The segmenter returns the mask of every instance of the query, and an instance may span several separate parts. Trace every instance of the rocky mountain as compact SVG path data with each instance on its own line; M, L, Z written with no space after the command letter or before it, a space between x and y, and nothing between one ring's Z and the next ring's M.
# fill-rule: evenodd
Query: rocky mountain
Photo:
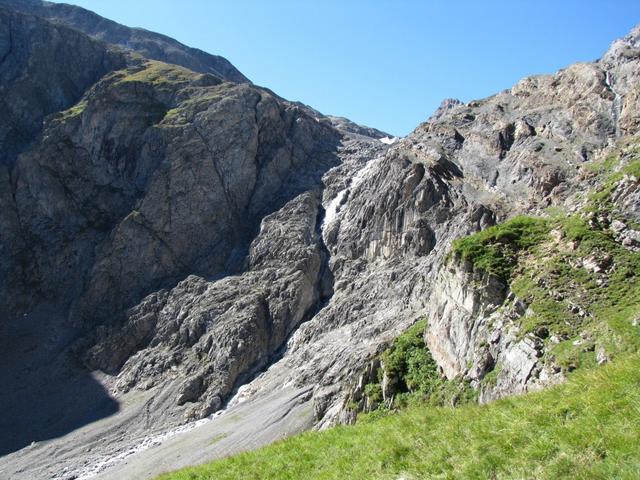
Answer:
M452 109L456 107L464 105L463 102L458 99L454 98L448 98L443 100L436 110L429 119L429 121L437 120L444 116Z
M213 74L221 78L238 83L249 83L248 79L240 72L225 58L186 46L169 37L139 28L130 28L109 20L81 7L38 0L1 0L0 6L46 19L55 25L63 25L79 31L97 40L135 52L148 59L161 61L182 66L196 72Z
M102 478L146 478L164 470L268 443L283 434L352 420L349 402L358 396L359 379L390 342L418 319L427 317L426 342L446 377L466 376L476 386L499 362L502 366L493 388L482 390L486 400L562 381L567 371L537 364L540 348L505 323L525 314L528 305L515 302L495 328L482 322L511 296L506 285L464 264L447 262L453 241L523 213L543 215L550 208L577 209L581 192L601 180L586 174L589 166L639 130L640 28L613 44L600 61L571 66L552 75L529 77L493 97L464 104L450 101L411 134L390 146L378 140L388 135L286 100L252 84L223 59L190 49L158 34L123 27L76 7L32 1L0 0L0 41L1 139L0 339L7 360L0 368L4 385L0 431L0 474L13 478L76 478L99 472ZM638 179L629 178L624 201L629 211L638 212ZM197 433L224 427L233 431L216 442L202 445ZM185 428L196 428L180 445L166 439ZM629 233L629 248L636 248L634 233ZM162 442L162 449L139 450Z
M329 118L333 125L340 130L350 133L364 136L377 139L388 138L392 136L375 128L361 126L343 117L328 115L327 118Z

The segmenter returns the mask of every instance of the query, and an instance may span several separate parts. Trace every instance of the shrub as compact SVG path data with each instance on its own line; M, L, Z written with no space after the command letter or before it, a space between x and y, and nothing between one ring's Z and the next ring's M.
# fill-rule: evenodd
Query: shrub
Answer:
M549 221L545 219L522 216L517 216L507 222L494 226L470 236L454 241L452 247L453 254L458 258L471 262L475 267L492 274L496 276L505 282L509 281L517 262L517 256L521 251L525 251L540 243L546 238L550 228Z

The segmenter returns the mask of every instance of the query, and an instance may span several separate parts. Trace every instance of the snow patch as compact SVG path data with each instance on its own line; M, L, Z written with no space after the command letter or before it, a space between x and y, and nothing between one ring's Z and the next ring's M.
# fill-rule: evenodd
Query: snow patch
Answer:
M226 409L230 408L245 402L246 400L250 398L253 393L256 391L250 388L250 383L246 383L248 384L241 385L237 390L236 394L228 401Z
M398 137L382 137L384 138L380 138L379 141L385 144L389 145L394 144L397 140L398 142Z
M348 189L343 189L330 201L325 210L325 216L323 222L323 226L331 223L335 220L337 216L338 210L346 194Z
M606 71L605 78L605 84L614 95L614 99L612 103L612 114L615 130L615 136L618 137L621 135L619 124L619 119L621 112L622 108L621 101L622 101L621 97L615 88L614 79L609 71Z
M347 199L347 194L352 191L360 185L371 171L374 165L380 159L376 159L370 161L354 175L348 187L338 192L334 198L330 200L325 209L325 215L321 225L322 236L325 237L325 231L327 227L338 219L341 209L341 208Z

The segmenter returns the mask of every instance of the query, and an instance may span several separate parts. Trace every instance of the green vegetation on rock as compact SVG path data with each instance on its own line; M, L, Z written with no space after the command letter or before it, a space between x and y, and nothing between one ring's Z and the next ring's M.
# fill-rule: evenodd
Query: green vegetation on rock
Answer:
M549 226L547 220L525 216L518 216L504 223L494 226L470 236L454 241L452 247L453 254L458 258L471 262L475 267L492 274L504 281L508 281L516 265L518 254L538 244L545 239L549 231Z
M618 152L585 167L588 171L599 173L598 187L587 195L585 207L580 211L568 216L556 209L545 218L519 217L454 242L452 250L455 258L470 261L475 268L496 275L528 306L527 314L519 319L521 335L532 333L545 339L545 361L553 363L568 371L596 366L597 351L603 359L609 359L621 352L634 352L640 350L640 337L631 324L640 314L640 253L622 245L609 225L616 219L624 220L631 228L634 224L618 212L612 197L624 175L636 176L640 168L639 150L633 145L625 145L624 162Z
M382 354L381 358L386 375L397 380L402 391L417 392L428 395L436 389L442 382L438 367L424 343L423 334L426 324L424 319L415 324L394 340L393 344Z
M140 82L149 83L157 85L161 84L182 83L191 81L196 75L191 71L185 68L175 65L165 63L159 61L149 60L144 63L144 67L132 72L129 72L120 79L119 82Z
M636 351L640 348L640 336L633 329L632 322L640 313L640 254L624 247L614 239L610 230L596 225L590 225L589 220L578 216L570 216L554 226L561 239L541 246L536 253L521 263L518 274L510 285L514 293L528 304L530 314L522 318L521 329L523 333L544 331L547 345L546 356L560 366L571 370L596 364L596 351L607 352L602 354L610 357L621 352Z
M366 384L363 392L369 406L374 406L374 410L358 415L358 421L370 421L393 410L405 408L411 404L436 405L450 405L475 402L477 398L477 392L463 379L448 380L442 375L423 338L427 324L426 320L420 320L395 339L391 345L380 356L380 367L377 372L377 382ZM384 404L383 385L386 378L388 401ZM362 406L352 401L349 409L360 411Z
M85 109L87 105L86 101L82 100L70 108L61 112L60 113L60 120L66 120L75 117L81 114Z

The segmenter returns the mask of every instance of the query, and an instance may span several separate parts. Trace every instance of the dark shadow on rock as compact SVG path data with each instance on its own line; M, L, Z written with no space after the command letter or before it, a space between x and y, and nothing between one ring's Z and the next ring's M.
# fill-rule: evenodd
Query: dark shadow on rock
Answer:
M63 325L60 317L52 307L1 322L0 347L2 358L0 365L0 383L3 387L0 393L0 456L22 449L32 443L59 437L83 426L116 413L119 409L119 404L91 374L76 363L70 354L68 346L74 341L76 333Z

